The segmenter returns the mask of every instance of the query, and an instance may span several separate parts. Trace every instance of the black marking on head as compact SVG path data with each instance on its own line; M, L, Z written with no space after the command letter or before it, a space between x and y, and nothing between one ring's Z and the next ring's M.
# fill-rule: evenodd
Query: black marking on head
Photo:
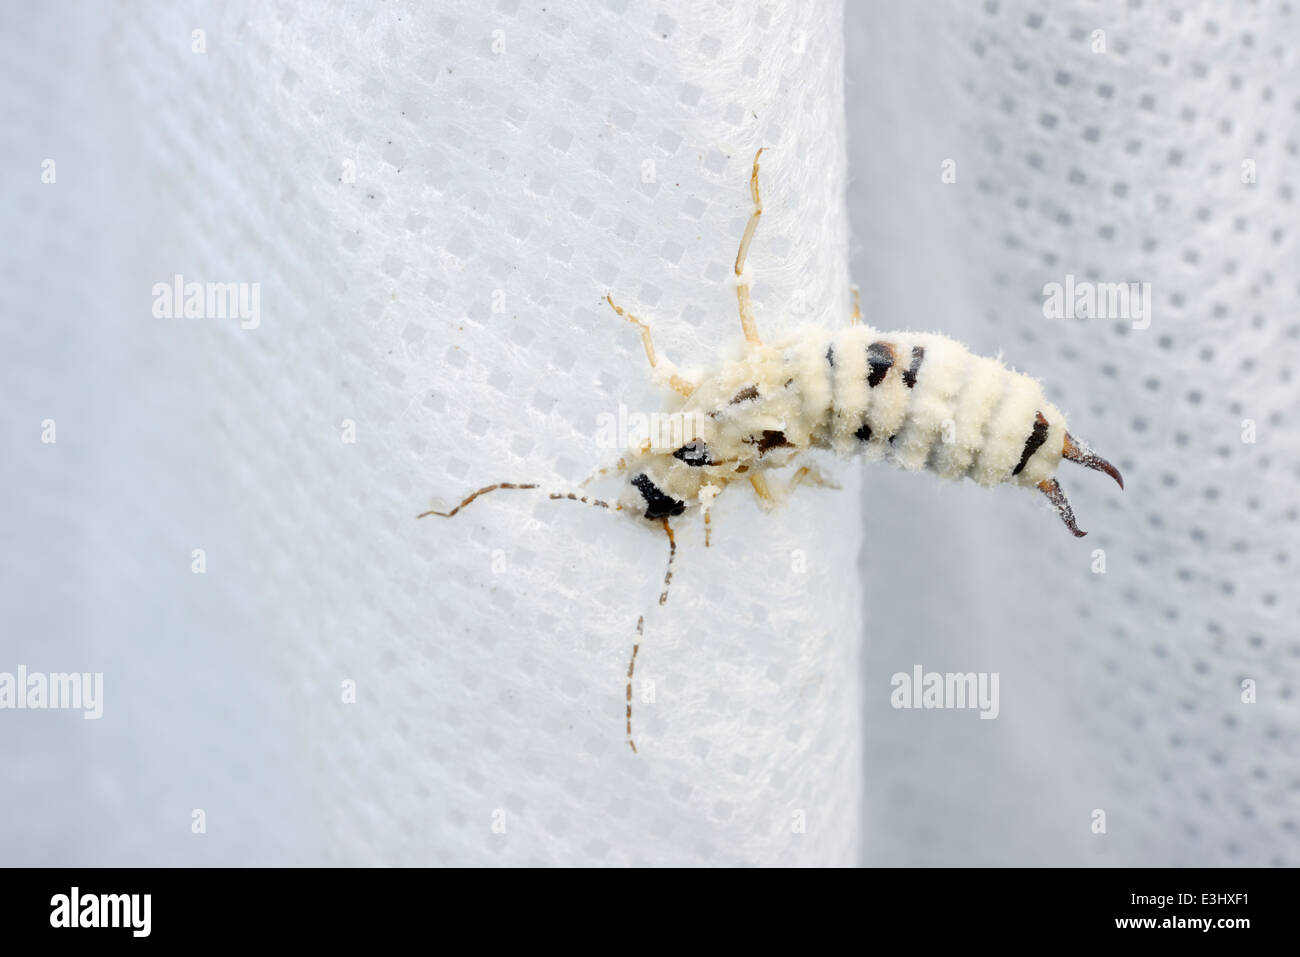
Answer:
M674 452L673 456L689 466L696 467L708 466L713 464L707 445L699 439L694 439Z
M854 434L856 438L863 442L869 442L872 436L872 431L869 425L864 422Z
M877 341L870 344L867 349L867 359L870 370L867 380L869 387L874 388L882 382L894 362L895 356L894 347L889 343L882 341Z
M757 445L760 457L772 448L787 447L793 445L788 441L784 432L777 430L763 430L761 437L747 436L743 441L747 444Z
M758 387L754 385L749 385L740 390L729 402L730 405L735 405L746 401L758 399L759 395Z
M834 347L832 343L828 348L825 357L829 365L833 368L835 364L834 357Z
M1018 475L1025 467L1029 459L1046 441L1049 426L1047 421L1041 412L1037 412L1035 423L1025 445L1019 462L1011 474Z
M646 519L660 519L680 515L685 509L685 503L675 499L663 492L644 474L638 474L631 479L631 484L638 489L647 505L645 515Z
M925 352L924 347L915 345L912 349L912 355L911 364L908 370L903 373L902 378L904 383L909 389L915 386L918 372L923 360Z

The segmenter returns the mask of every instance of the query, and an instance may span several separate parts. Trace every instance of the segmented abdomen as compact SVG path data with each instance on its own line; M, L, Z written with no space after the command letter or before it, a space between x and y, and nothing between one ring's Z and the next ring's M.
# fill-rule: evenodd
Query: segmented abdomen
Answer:
M975 355L959 343L943 335L905 332L883 333L862 325L836 331L827 341L824 358L829 405L823 440L840 454L888 460L906 469L927 469L952 480L968 477L985 486L1006 482L1035 486L1057 470L1067 428L1063 415L1045 399L1037 380L1006 368L1000 361Z

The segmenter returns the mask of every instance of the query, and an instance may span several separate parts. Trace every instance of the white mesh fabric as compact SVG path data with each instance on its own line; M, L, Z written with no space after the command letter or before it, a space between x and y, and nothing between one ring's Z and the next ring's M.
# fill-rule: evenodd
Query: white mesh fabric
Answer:
M1059 475L1090 538L1075 541L1022 489L987 491L877 470L866 478L867 730L866 861L878 864L1297 865L1297 730L1296 480L1300 465L1289 417L1295 406L1298 312L1295 178L1300 122L1297 10L1289 4L987 2L852 5L847 25L854 265L867 319L880 327L938 328L1039 377L1079 434L1120 467L1128 484L1122 494L1103 476L1064 464ZM989 722L965 712L893 710L889 677L920 662L929 670L1001 672L1001 715ZM1067 275L1100 282L1150 281L1155 313L1146 331L1117 320L1045 320L1042 287ZM1258 703L1242 703L1242 679L1257 681ZM957 183L941 183L941 163L956 160ZM1091 832L1096 808L1107 812L1105 836ZM1106 574L1092 573L1095 548L1106 550ZM1257 423L1257 443L1243 443L1243 419ZM1244 160L1255 161L1258 183L1242 183ZM1106 53L1093 52L1095 30L1105 30Z
M13 863L852 863L860 822L859 588L856 478L840 493L804 493L780 516L766 517L738 490L717 504L711 550L697 527L680 527L681 558L668 607L655 608L667 548L661 534L626 517L503 491L449 523L413 518L427 504L502 478L568 486L609 455L593 447L598 413L660 408L635 334L600 301L607 292L652 322L659 349L687 368L707 365L740 333L728 271L747 216L749 162L761 144L766 213L751 254L760 329L846 322L848 302L842 21L838 3L716 6L574 2L546 8L506 1L304 9L253 3L30 11L33 20L4 33L5 181L20 236L4 253L8 382L5 415L19 549L5 551L5 619L18 625L4 666L105 671L105 716L97 723L57 714L0 715L0 753L24 774L3 798L0 858ZM261 325L151 316L151 286L180 273L188 280L261 283ZM654 681L655 703L636 703L638 756L623 743L624 677L638 615L649 614L637 674ZM57 184L39 183L42 158L58 160ZM58 420L57 445L38 443L44 418ZM207 574L190 573L194 548L206 550ZM207 811L207 833L190 833L194 808ZM341 682L356 682L357 704L341 702Z
M593 444L597 414L659 407L635 334L600 302L606 292L652 321L660 350L686 367L707 364L739 332L727 274L749 207L745 177L760 144L767 211L751 254L760 329L845 322L847 302L842 25L835 5L501 3L305 8L257 5L41 6L0 34L0 191L13 237L0 254L6 547L0 550L1 670L104 671L105 715L0 711L0 760L17 769L0 797L0 862L20 864L333 863L848 863L875 864L1296 864L1295 615L1296 447L1287 430L1296 354L1297 12L1289 4L1021 3L852 4L847 25L854 269L873 326L942 331L1038 376L1078 433L1121 466L1129 489L1067 465L1061 478L1090 537L1076 542L1031 492L949 484L879 466L836 469L843 493L804 491L777 517L763 516L738 489L719 503L711 550L686 526L670 605L654 607L666 550L658 533L591 509L503 491L448 524L412 520L417 510L497 478L573 483L603 457ZM1001 673L1000 718L889 708L889 676L912 667ZM1153 283L1153 325L1043 319L1042 287L1065 277ZM262 325L152 317L151 287L174 276L262 284ZM637 673L655 681L655 703L637 703L638 757L622 742L624 676L637 615L649 614ZM1258 704L1241 703L1242 678L1258 681ZM1091 833L1094 809L1107 811L1107 835Z

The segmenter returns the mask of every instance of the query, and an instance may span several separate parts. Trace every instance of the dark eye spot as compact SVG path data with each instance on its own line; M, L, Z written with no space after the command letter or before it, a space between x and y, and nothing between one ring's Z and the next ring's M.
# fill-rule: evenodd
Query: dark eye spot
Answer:
M639 474L631 479L631 484L638 489L646 503L647 507L645 514L646 519L660 519L680 515L685 509L685 503L675 499L661 491L645 474Z
M730 400L729 405L735 405L747 401L757 399L759 396L758 388L754 385L749 385L741 390Z
M713 464L707 445L699 439L695 439L672 453L674 457L682 461L689 466L696 467L707 466Z
M760 456L772 449L791 445L784 432L775 430L764 430L761 437L750 436L743 440L748 444L757 445Z

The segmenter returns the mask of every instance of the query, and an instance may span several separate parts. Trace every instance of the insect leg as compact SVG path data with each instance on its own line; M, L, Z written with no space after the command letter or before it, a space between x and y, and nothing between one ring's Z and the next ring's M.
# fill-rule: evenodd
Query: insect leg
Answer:
M810 486L834 489L840 489L839 485L825 476L815 468L806 466L800 468L794 473L784 491L782 498L788 497L801 484L806 484Z
M752 487L761 507L765 510L769 511L776 507L776 503L772 495L765 478L760 474L755 473L749 476L749 480Z
M758 182L759 158L764 149L759 149L754 158L750 182L752 200L755 207L745 229L737 254L734 271L737 279L737 296L740 319L746 342L755 345L761 345L761 340L756 329L750 296L750 283L744 279L745 262L749 248L763 210Z
M861 323L861 314L860 293L858 285L855 284L851 286L851 291L853 302L853 311L851 317L851 325L856 325Z
M827 478L818 470L812 467L806 466L799 468L781 488L773 489L762 474L752 474L749 479L762 508L770 511L786 501L801 484L819 487L840 488L837 484Z
M611 296L607 294L606 300L618 315L638 327L649 364L653 370L657 365L657 359L650 328L646 323L635 316L627 312L613 302ZM671 387L683 396L690 396L694 390L694 386L675 373L671 373L669 380Z

